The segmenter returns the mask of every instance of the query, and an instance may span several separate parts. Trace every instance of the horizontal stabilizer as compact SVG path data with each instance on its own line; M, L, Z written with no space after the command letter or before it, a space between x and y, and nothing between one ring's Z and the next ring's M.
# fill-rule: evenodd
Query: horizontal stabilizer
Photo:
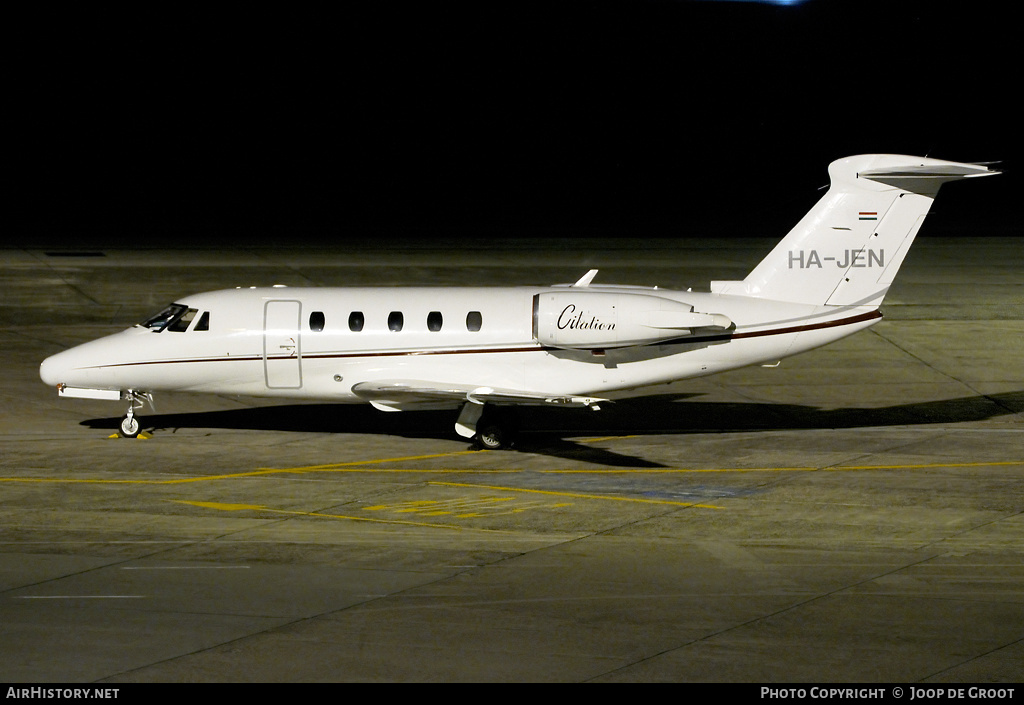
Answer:
M939 185L956 180L994 175L1000 172L982 164L931 161L928 163L861 170L857 173L858 177L904 189L910 192L934 194Z
M960 163L959 164L937 165L925 165L885 169L871 169L858 172L859 177L875 180L879 177L902 178L941 178L949 180L960 178L967 178L994 175L1000 173L983 165Z

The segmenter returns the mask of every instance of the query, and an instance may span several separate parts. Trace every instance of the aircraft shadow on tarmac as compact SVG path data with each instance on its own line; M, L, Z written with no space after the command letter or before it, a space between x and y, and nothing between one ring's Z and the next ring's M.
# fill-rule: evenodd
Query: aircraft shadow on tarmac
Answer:
M973 422L1024 412L1024 391L872 408L849 408L827 409L795 404L704 402L691 400L695 395L658 396L627 400L605 405L600 412L530 407L519 408L521 434L513 449L616 467L662 467L658 464L570 440L568 437L621 434L640 435L838 429ZM457 412L423 412L381 413L362 405L298 404L243 408L223 411L140 415L143 430L172 433L179 429L223 429L341 434L363 434L417 438L453 438L453 425ZM82 425L93 429L116 430L120 417L83 420Z

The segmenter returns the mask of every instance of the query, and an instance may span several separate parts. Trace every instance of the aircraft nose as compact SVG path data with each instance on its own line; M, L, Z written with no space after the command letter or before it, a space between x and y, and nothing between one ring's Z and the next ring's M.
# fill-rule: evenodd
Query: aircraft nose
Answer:
M40 377L44 383L51 386L55 386L64 382L63 378L68 370L65 353L58 353L43 360L40 365Z

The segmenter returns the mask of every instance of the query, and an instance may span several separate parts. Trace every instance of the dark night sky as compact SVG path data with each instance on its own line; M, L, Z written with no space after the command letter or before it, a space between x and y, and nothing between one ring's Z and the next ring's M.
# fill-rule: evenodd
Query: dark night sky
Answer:
M792 7L740 2L498 2L487 3L373 3L327 11L280 10L152 11L135 15L41 15L26 21L14 50L13 147L13 245L140 246L373 242L385 237L686 236L781 236L819 196L830 160L861 152L903 152L965 161L1003 160L1007 175L954 187L942 195L924 234L1021 234L1010 209L1021 122L1019 37L1008 14L984 3L848 3L814 0Z

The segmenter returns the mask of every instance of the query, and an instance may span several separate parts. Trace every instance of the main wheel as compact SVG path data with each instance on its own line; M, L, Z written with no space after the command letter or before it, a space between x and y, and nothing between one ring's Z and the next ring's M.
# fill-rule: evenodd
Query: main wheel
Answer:
M476 440L482 448L490 450L498 450L506 448L510 446L510 433L503 427L492 422L481 427L476 436Z
M126 415L122 420L119 429L119 435L124 438L136 438L140 431L140 425L138 420L132 415L130 416Z

